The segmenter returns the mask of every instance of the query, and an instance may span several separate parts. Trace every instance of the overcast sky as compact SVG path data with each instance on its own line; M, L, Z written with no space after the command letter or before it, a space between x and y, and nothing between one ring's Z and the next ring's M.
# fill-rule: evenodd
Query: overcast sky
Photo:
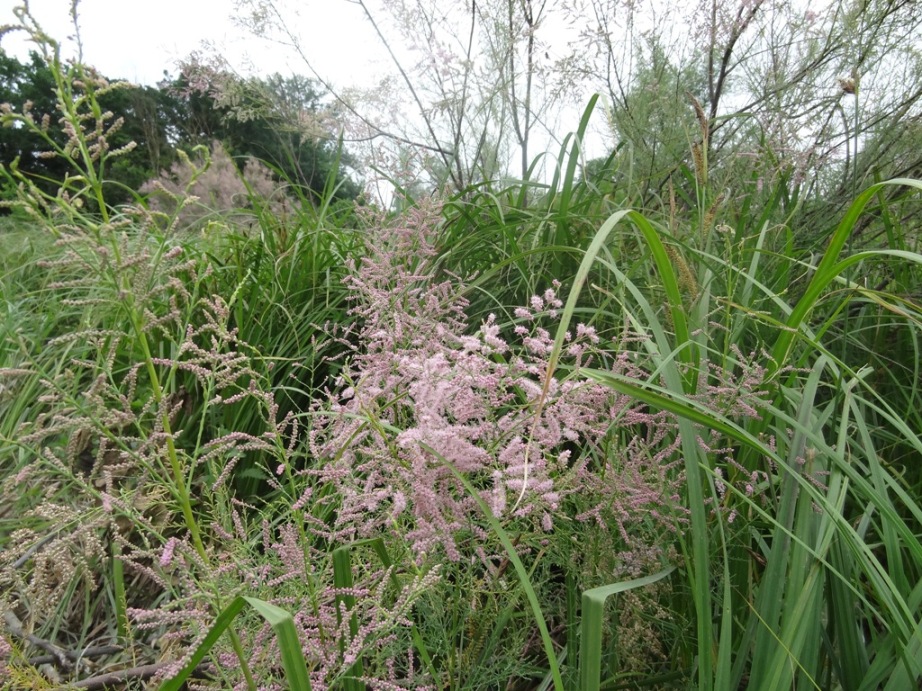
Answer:
M179 64L194 51L222 55L237 72L244 75L295 74L316 78L302 58L286 47L256 37L233 21L236 0L79 0L78 13L84 63L94 66L109 79L126 79L139 84L154 85L163 78L164 70L176 77ZM358 4L347 0L277 0L283 6L288 27L298 38L311 66L334 88L375 86L385 74L394 73L394 65ZM29 0L31 11L45 32L62 42L64 58L77 55L70 13L71 0ZM558 138L577 126L583 104L566 106L548 125ZM28 55L29 44L20 33L4 36L1 47L23 60ZM559 139L552 141L547 133L534 132L532 156L543 150L557 152ZM14 23L13 8L23 0L0 0L0 25ZM594 156L607 149L604 139L591 136L583 145ZM403 47L394 46L399 54Z
M107 77L128 79L137 83L152 85L161 79L164 69L176 74L176 63L209 42L238 70L247 71L249 65L257 73L267 74L273 72L311 74L299 58L287 54L284 48L255 38L233 23L234 0L156 0L149 2L134 0L80 0L79 15L84 61L96 67ZM296 28L310 59L323 74L339 86L364 82L362 78L381 56L376 52L378 46L357 6L343 0L302 0L298 3L303 19ZM60 41L74 34L69 14L71 0L29 0L32 13L47 33ZM11 35L3 39L3 49L22 58L28 54L28 45L21 36ZM14 22L13 9L21 0L0 0L0 25ZM65 42L65 55L75 55L74 42ZM349 35L348 49L344 48L344 35Z

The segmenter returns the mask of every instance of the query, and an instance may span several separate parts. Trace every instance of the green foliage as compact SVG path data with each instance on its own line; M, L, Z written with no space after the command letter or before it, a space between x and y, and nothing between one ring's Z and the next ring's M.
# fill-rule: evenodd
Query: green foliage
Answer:
M334 142L324 141L319 116L320 97L311 81L300 77L239 80L227 73L212 77L226 89L234 89L233 99L227 100L203 85L199 90L192 89L186 79L165 80L158 87L121 85L113 89L103 85L110 81L98 75L96 101L101 113L109 112L108 125L120 123L105 134L110 150L118 150L133 142L134 148L111 160L105 175L106 197L113 206L133 200L141 186L172 166L177 159L177 149L190 150L198 145L221 141L242 170L248 156L266 161L281 179L302 189L312 205L321 198L328 179L333 175L336 185L333 197L338 200L355 199L360 189L344 170L349 159ZM49 142L65 143L56 94L55 68L37 52L31 52L28 62L21 62L0 49L0 103L7 103L13 112L31 117L39 128L9 124L0 130L0 158L47 194L54 195L73 168L65 156L44 154L55 149ZM7 179L2 189L4 197L13 198L12 181Z
M186 67L186 74L162 84L160 88L173 98L176 106L168 121L171 127L180 134L180 142L209 145L215 140L221 141L233 158L254 157L277 170L280 178L303 189L308 197L320 198L329 177L334 176L336 183L334 199L354 199L360 190L344 170L350 160L348 156L342 157L334 141L328 141L322 121L321 95L312 81L300 76L284 77L278 74L265 78L241 78L229 72L191 64Z
M366 206L343 211L344 184L334 150L323 178L309 181L295 153L305 140L279 138L298 203L282 212L250 185L247 206L188 233L142 206L118 206L112 177L132 173L95 144L105 98L124 98L82 69L52 61L48 74L72 142L58 151L66 197L21 167L17 200L28 220L0 218L0 607L7 613L0 636L0 685L10 688L90 681L67 657L103 640L119 643L105 663L140 678L139 663L155 665L164 689L178 689L196 673L202 687L489 688L907 689L922 681L922 385L920 348L922 264L914 222L921 182L902 178L863 186L838 217L807 228L798 183L783 173L760 189L745 175L725 194L720 164L709 169L707 153L670 153L675 179L656 195L634 178L627 148L580 171L581 148L597 99L561 146L552 182L478 183L445 201L435 217L430 201L406 199L396 219ZM604 417L603 430L556 436L549 408L567 394L589 392L580 421ZM547 500L549 524L537 517L528 482L588 481ZM499 460L510 439L531 450L509 462L510 501L495 500L504 474L473 459ZM6 114L16 137L29 131L51 147L57 140L19 112ZM30 647L38 639L55 652L58 678L46 678ZM689 146L710 136L694 106L687 107ZM451 515L413 505L408 490L459 509ZM625 481L639 467L658 483L655 488ZM203 102L202 115L218 129L228 124ZM485 389L491 405L463 408ZM424 428L443 433L411 444ZM646 181L657 176L650 151ZM515 383L489 376L517 372Z
M107 196L112 204L130 201L142 183L173 162L174 151L169 134L169 122L165 116L170 110L172 99L164 90L148 87L107 89L96 99L102 112L111 111L110 124L121 118L123 123L107 136L110 149L117 150L134 141L137 147L112 161L112 167L106 172ZM0 103L7 103L18 113L25 114L28 104L28 112L52 141L63 143L67 138L63 132L55 91L58 87L54 77L53 67L37 52L31 51L28 62L21 62L0 49ZM18 171L27 176L46 193L54 194L72 167L66 157L42 155L52 149L44 138L28 127L11 125L0 129L0 159L10 166L16 160Z
M646 203L663 194L666 180L673 176L678 166L691 167L690 146L697 130L694 114L688 106L687 94L703 93L702 59L691 59L683 66L676 66L661 42L654 36L648 39L649 46L637 55L639 65L631 90L607 114L618 148L624 157L630 160L629 179L621 181L621 186L637 196L638 203Z
M183 669L160 687L162 691L179 691L218 640L234 624L234 619L248 605L271 625L278 639L278 643L287 680L292 691L310 691L311 687L304 658L298 639L297 631L291 615L284 610L271 603L250 597L236 597L217 617L214 624L204 639L193 652Z
M21 113L26 103L31 103L32 116L40 121L46 113L50 117L49 129L53 137L60 139L62 131L57 119L56 105L54 96L55 82L51 69L36 52L30 53L29 62L23 63L8 54L0 48L0 103L9 103ZM68 170L68 162L59 158L43 159L38 155L46 149L42 141L25 127L7 126L0 130L0 159L8 165L18 159L20 169L27 173L47 177L53 180L60 180Z

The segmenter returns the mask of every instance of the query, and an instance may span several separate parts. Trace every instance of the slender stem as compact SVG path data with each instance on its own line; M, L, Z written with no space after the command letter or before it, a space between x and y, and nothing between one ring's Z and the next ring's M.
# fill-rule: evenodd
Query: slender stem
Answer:
M168 410L162 410L160 405L163 399L163 392L147 339L137 314L131 305L129 309L133 325L144 355L145 365L148 372L153 390L154 400L160 412L164 435L166 440L167 453L185 523L192 537L193 544L199 556L206 565L210 564L192 508L187 484L175 445ZM254 691L257 687L251 672L239 637L234 630L228 628L228 635L246 681L248 689ZM220 609L220 593L216 593Z
M117 540L112 540L110 544L112 561L112 567L115 601L115 610L118 636L122 639L127 639L128 633L127 598L124 579L124 567L120 558L121 554L121 547Z
M167 456L169 461L181 509L186 526L192 536L193 544L199 556L207 563L208 559L197 523L193 513L187 484L174 442L168 411L159 409L163 398L163 392L157 372L153 362L149 344L132 304L129 308L135 332L142 350L146 367L153 391L153 397L160 413L160 419L166 441Z

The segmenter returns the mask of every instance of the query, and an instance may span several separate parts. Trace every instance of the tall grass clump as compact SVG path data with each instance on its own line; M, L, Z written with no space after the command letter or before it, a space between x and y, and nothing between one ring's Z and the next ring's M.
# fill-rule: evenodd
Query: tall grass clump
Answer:
M97 102L109 85L80 63L66 63L24 7L18 16L53 68L66 143L49 138L41 115L5 106L2 122L30 130L74 170L55 194L39 188L13 164L3 168L15 215L0 232L0 423L0 685L13 689L150 683L165 688L419 689L782 688L907 689L922 680L922 529L918 353L920 256L901 209L922 184L903 179L872 185L830 228L797 229L783 189L717 191L707 160L708 123L698 105L694 148L659 203L632 210L633 186L580 173L581 145L595 101L561 148L552 182L480 183L451 198L406 200L400 213L334 207L336 171L315 198L262 167L256 179L200 150L158 184L165 201L139 194L129 207L107 204L108 132L117 125ZM878 244L854 245L855 229L879 223ZM797 247L807 231L827 237L820 251ZM602 170L630 172L629 162L616 150Z
M880 184L859 196L839 225L830 229L827 247L817 259L790 256L786 227L769 225L770 207L760 219L738 219L736 228L715 221L704 172L695 171L700 217L686 232L659 227L633 212L616 214L600 230L580 272L606 260L602 251L615 222L643 239L660 285L639 287L636 268L616 259L611 266L629 299L621 303L628 318L648 333L656 347L647 351L664 377L662 382L641 381L590 371L587 376L659 409L672 411L684 421L685 441L694 438L689 423L695 422L712 431L683 447L691 528L682 543L696 628L688 658L695 661L698 688L785 687L796 685L899 688L919 678L916 660L919 490L917 475L905 462L907 452L918 455L918 428L904 422L917 416L909 403L919 388L916 343L919 311L910 294L921 256L902 247L842 254L869 202L882 198ZM747 402L732 404L719 416L701 405L715 396L703 388L709 383L730 396L746 380L765 395L754 416L738 419ZM895 368L904 379L898 397L886 398L869 380L875 370ZM890 343L903 342L907 347L881 353L868 346L868 336L879 338L880 328L891 328ZM918 181L898 180L887 184L919 189ZM840 335L861 317L863 328ZM891 579L893 559L900 564L898 577Z

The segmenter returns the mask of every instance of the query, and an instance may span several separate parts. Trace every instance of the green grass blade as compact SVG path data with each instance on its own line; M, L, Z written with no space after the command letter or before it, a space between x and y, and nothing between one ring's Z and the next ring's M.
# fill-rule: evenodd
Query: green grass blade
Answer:
M519 557L512 540L493 513L467 478L462 474L440 454L430 446L424 443L419 445L437 458L447 467L475 501L503 546L516 572L531 607L541 638L554 683L555 691L565 691L557 656L540 603L533 587L527 570Z
M278 637L283 664L291 691L310 691L311 687L306 665L291 615L278 607L254 598L238 596L220 612L208 633L192 654L183 669L174 677L161 685L160 691L180 691L189 677L224 633L229 630L234 619L248 604L269 622Z
M688 563L688 574L693 594L697 631L698 669L698 688L703 691L714 688L715 678L725 679L730 674L729 663L725 652L719 656L721 667L715 670L713 659L713 597L711 591L711 571L710 562L711 540L702 469L712 472L708 458L697 443L697 431L692 423L696 422L726 434L731 438L764 451L764 446L744 430L722 417L688 399L679 399L683 387L674 364L667 376L680 394L668 394L648 383L640 383L612 373L595 370L580 370L584 375L614 390L632 397L656 408L677 414L686 472L687 499L691 517L690 546L691 554L686 556ZM721 618L723 625L729 625L729 613L725 606ZM711 497L716 495L713 483L709 481L708 488ZM725 538L721 527L718 533L723 547Z
M612 232L620 221L632 212L624 210L611 215L602 225L596 233L582 260L572 283L566 303L562 312L552 351L549 357L546 378L552 376L562 351L569 325L577 305L580 294L585 284L592 267Z
M277 606L259 599L250 597L243 597L245 601L270 624L277 637L284 670L291 690L310 691L311 687L305 660L292 615L288 612Z
M340 624L344 609L349 613L349 629L350 637L354 639L358 632L358 623L355 611L356 601L355 596L350 593L354 586L351 557L352 549L351 545L336 548L332 553L333 563L334 586L338 591L336 595L337 619ZM364 674L362 661L360 656L347 672L348 677L343 681L343 688L347 691L364 691L366 685L359 680ZM351 641L340 640L339 645L341 655L345 653Z
M772 371L776 372L787 363L794 339L806 317L814 308L822 292L839 274L843 267L838 264L838 258L868 203L883 185L906 185L922 191L922 181L903 178L899 178L871 186L854 201L832 236L828 246L803 296L798 301L787 322L787 329L779 331L772 353Z
M679 350L679 361L697 366L697 351L690 337L687 319L677 276L669 255L656 229L642 214L632 211L630 215L631 220L640 230L651 252L666 294L676 341L676 346ZM692 394L696 375L694 368L688 372L686 383L686 391Z
M570 219L569 213L574 191L574 187L576 172L582 152L582 148L591 115L599 98L599 94L594 94L590 99L581 117L576 133L572 135L573 143L567 159L567 164L562 187L559 194L557 244L565 244L561 241L567 236L566 226Z
M649 576L611 584L587 590L582 595L582 615L580 645L580 691L599 691L600 685L603 627L606 600L613 595L629 590L654 584L673 572L676 567L670 567Z
M797 651L789 649L780 631L782 623L793 617L803 615L792 606L796 593L806 588L804 581L796 576L796 564L801 551L799 543L793 543L789 536L796 534L802 539L809 539L809 535L794 527L804 500L799 488L797 475L798 460L804 458L807 441L806 429L810 427L814 403L823 367L818 361L805 384L798 414L798 423L791 441L780 494L780 500L770 554L754 608L762 627L757 633L753 653L752 678L758 689L790 688L793 676L791 658L796 661ZM810 611L809 616L814 619L817 613Z
M765 452L765 445L747 431L723 416L708 409L696 401L675 396L661 388L647 382L639 382L615 373L586 368L580 369L580 373L616 391L630 396L658 409L670 412L682 418L718 431L741 444L761 453Z

